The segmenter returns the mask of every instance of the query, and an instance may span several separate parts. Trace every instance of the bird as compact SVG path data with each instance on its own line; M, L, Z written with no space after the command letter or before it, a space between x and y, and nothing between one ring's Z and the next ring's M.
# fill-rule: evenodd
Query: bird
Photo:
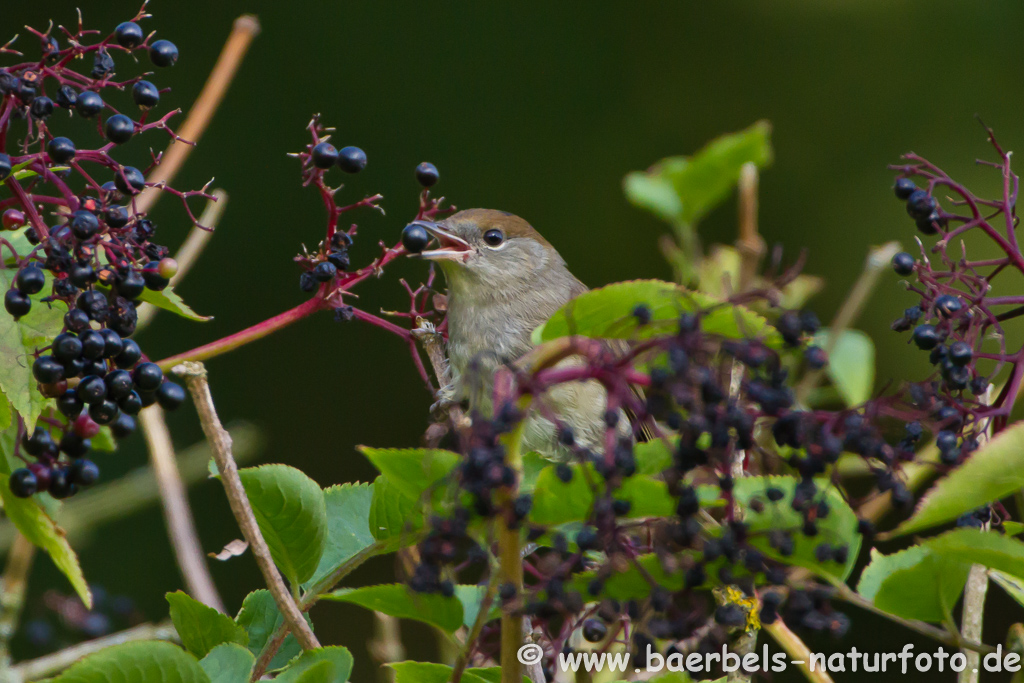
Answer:
M531 332L575 297L589 290L572 272L555 247L524 219L509 212L489 209L467 209L436 222L421 220L413 222L438 241L435 248L427 250L427 235L411 246L420 247L418 257L437 263L447 283L447 351L453 381L437 393L441 403L468 401L471 411L490 415L494 374L501 365L518 360L532 349ZM559 425L533 411L526 417L522 445L525 451L534 451L551 460L567 461L573 453L564 436L566 426L572 431L572 446L603 451L607 397L604 388L595 380L557 385L543 397ZM630 435L628 420L622 419L617 427L624 438ZM571 358L562 363L582 362Z

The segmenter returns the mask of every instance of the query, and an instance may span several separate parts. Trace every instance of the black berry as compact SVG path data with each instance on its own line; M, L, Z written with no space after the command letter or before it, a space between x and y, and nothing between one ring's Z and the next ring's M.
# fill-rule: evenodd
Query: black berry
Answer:
M104 131L105 136L108 140L117 144L123 144L129 141L134 133L134 122L128 117L122 114L116 114L109 117L105 122Z
M91 118L100 112L104 107L104 103L101 96L97 93L92 91L84 91L78 95L75 107L76 112L84 118Z
M920 189L916 189L910 194L907 200L907 211L910 216L915 219L927 219L936 208L937 204L934 199L927 191Z
M973 355L973 351L970 345L962 341L957 341L950 345L947 356L954 365L961 367L965 366L971 362Z
M439 173L437 168L431 163L427 162L423 162L416 167L415 175L418 183L425 188L431 187L437 183L439 179Z
M76 149L74 144L69 138L63 137L55 137L48 142L46 147L47 153L52 162L60 164L66 163L73 159L76 153Z
M77 460L70 465L68 472L68 477L72 483L85 487L92 485L99 479L100 472L98 466L90 460L82 458Z
M913 271L916 262L913 256L906 252L899 252L892 258L892 265L895 272L899 275L910 275Z
M142 28L136 22L123 22L116 27L115 32L115 38L118 44L122 47L130 49L137 47L142 44L144 37Z
M31 310L31 301L27 295L14 288L12 288L5 293L5 310L11 315L16 318L26 315Z
M585 640L595 643L599 642L605 638L607 634L607 627L602 621L595 619L588 619L584 621L582 629L582 634Z
M136 423L134 417L130 414L124 412L123 406L124 400L118 403L122 411L115 420L110 425L112 435L116 438L121 439L126 437L133 433L136 427Z
M133 99L136 105L141 109L145 111L155 106L159 103L160 97L159 91L155 85L149 81L141 80L134 85L132 91Z
M88 409L88 414L91 419L99 425L103 425L111 423L116 418L119 413L119 408L117 403L110 399L104 399L90 405Z
M99 221L95 214L89 211L80 210L73 213L70 223L71 229L76 238L83 240L87 240L96 234L99 229Z
M124 339L122 349L114 358L115 364L120 368L132 368L142 358L142 353L137 343L131 339Z
M327 142L321 142L313 148L311 157L314 165L318 168L323 169L329 169L338 162L339 155L337 149L331 144Z
M101 333L95 330L89 329L80 333L79 337L82 347L81 356L87 360L97 360L101 358L105 350L106 343Z
M161 387L163 379L163 373L159 366L151 362L145 362L136 367L133 374L133 379L136 386L140 391L154 391Z
M26 498L36 493L38 484L36 476L28 468L20 468L13 471L10 476L9 485L11 492L17 497Z
M81 412L85 404L78 398L75 390L69 389L59 396L56 401L58 410L67 417L77 417Z
M124 166L115 176L114 183L119 190L127 195L134 195L143 190L145 186L145 178L141 171L134 167Z
M408 252L416 254L421 253L426 247L430 240L430 236L427 230L421 225L413 223L406 226L403 230L401 238L403 246Z
M313 278L319 282L329 282L335 277L337 270L333 264L329 262L321 262L313 269L312 274Z
M929 350L934 348L940 343L941 339L940 334L934 326L929 324L923 324L916 327L913 332L912 337L915 344L922 350Z
M32 367L33 375L37 381L43 384L52 384L64 379L64 368L62 364L52 356L41 356L35 360Z
M166 40L157 40L150 45L149 52L150 61L156 66L161 67L169 67L174 65L179 56L178 49L174 44Z
M164 381L156 391L156 398L158 403L166 410L175 410L184 402L186 394L184 389L179 385L173 382L168 381Z
M62 363L74 360L82 356L82 343L79 338L71 334L64 333L59 335L54 339L51 350L54 357Z
M143 404L141 397L137 392L134 391L126 397L119 401L119 406L122 412L129 415L136 415L141 411Z
M30 107L30 113L33 118L39 120L44 120L53 114L54 104L50 98L43 96L34 98Z
M4 180L10 175L12 168L12 163L9 155L0 152L0 180Z
M34 264L30 264L18 272L15 278L15 286L22 292L29 295L37 293L42 290L45 283L45 275L41 268Z
M76 389L77 396L84 403L91 406L100 403L105 399L107 391L103 378L95 375L89 375L82 379Z
M26 434L22 439L22 446L26 452L34 456L38 456L48 452L52 453L57 449L56 445L50 432L38 425L31 435Z
M348 146L341 149L338 154L337 165L344 171L348 173L357 173L363 170L367 163L367 157L364 151L358 147Z
M917 188L914 182L910 178L898 178L894 185L894 192L897 198L906 201Z

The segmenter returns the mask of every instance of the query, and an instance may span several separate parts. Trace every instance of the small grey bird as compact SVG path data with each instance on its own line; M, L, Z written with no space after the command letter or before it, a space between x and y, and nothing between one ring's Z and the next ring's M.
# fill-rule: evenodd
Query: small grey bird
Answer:
M448 284L448 353L454 382L439 392L439 398L448 401L469 400L470 407L490 415L494 371L503 363L519 359L532 348L531 333L571 299L588 289L570 272L557 250L524 219L504 211L473 209L458 212L438 223L418 221L438 242L437 248L420 252L421 257L439 263ZM601 384L591 381L562 384L548 392L544 399L558 419L571 427L578 445L599 450L604 442L606 394ZM555 424L533 412L524 432L524 449L537 451L548 458L565 460L569 452L558 441ZM628 420L619 421L625 434L629 433Z

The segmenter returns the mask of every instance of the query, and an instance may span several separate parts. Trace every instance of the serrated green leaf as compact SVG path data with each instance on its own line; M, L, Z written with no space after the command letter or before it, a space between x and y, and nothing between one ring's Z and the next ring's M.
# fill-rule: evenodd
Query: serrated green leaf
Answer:
M248 645L248 635L245 629L238 625L229 617L206 605L195 600L181 591L165 594L170 607L170 616L172 621L184 647L196 657L202 659L215 647L224 643L233 643L243 646Z
M249 680L252 667L255 662L255 657L247 648L235 643L224 643L212 649L199 663L212 683L244 683Z
M921 499L913 515L891 532L891 536L900 536L953 520L965 513L1011 494L1024 488L1024 423L1018 423L1002 431L969 456L966 462L935 483Z
M673 283L656 280L638 280L616 283L585 292L566 304L546 322L533 331L532 340L535 345L569 335L598 338L642 339L676 330L680 314L702 312L701 329L707 333L720 335L727 338L745 338L762 336L767 344L778 347L782 341L775 329L761 316L745 307L728 304L700 292L693 292ZM651 312L651 322L641 327L632 312L642 304Z
M0 473L0 498L3 502L4 512L20 533L36 546L45 550L59 570L65 575L84 604L91 609L92 605L92 596L83 574L76 554L66 539L65 533L48 514L44 511L35 497L25 498L15 497L10 491L8 474Z
M265 589L259 589L248 594L243 601L242 608L234 621L248 633L248 649L256 657L284 620L270 592ZM288 633L277 653L268 666L269 671L280 669L301 652L301 647L292 634ZM312 623L307 613L303 615L312 629Z
M37 300L46 295L44 291L33 297L33 304L29 313L16 321L6 312L0 314L0 356L4 361L0 366L0 388L13 408L23 419L29 432L34 430L37 419L48 400L39 392L36 381L32 374L33 354L37 349L47 346L63 327L63 318L66 308L63 304L46 304ZM5 292L11 287L15 272L13 268L0 268L0 290ZM51 280L47 274L47 284Z
M51 683L210 683L210 679L196 659L174 644L161 641L136 641L108 647L82 659L53 679Z
M312 577L304 585L304 589L324 578L336 568L375 542L369 528L369 517L373 499L373 485L364 483L333 486L324 490L324 495L328 527L324 550L317 568Z
M274 464L239 470L239 475L254 511L257 521L275 562L282 573L293 585L299 585L312 577L323 553L327 532L327 515L323 491L313 480L297 469L286 465Z
M0 431L6 430L11 426L13 418L13 410L9 402L4 394L0 392Z
M977 564L1003 572L1011 577L1024 578L1024 543L1012 538L975 529L956 529L891 555L873 554L871 563L864 570L857 588L858 592L881 609L901 617L940 622L956 602L965 585L971 565Z
M385 543L381 552L391 552L414 543L418 540L418 533L423 526L423 512L419 502L405 495L383 475L379 475L373 485L373 500L369 517L370 530L376 540Z
M649 211L670 222L690 224L698 220L727 197L737 182L743 165L750 162L762 168L771 162L770 125L765 121L760 121L744 131L719 137L711 142L691 157L672 157L662 160L645 172L634 172L626 176L624 183L625 193L631 203Z
M397 488L405 495L416 500L432 485L448 476L460 460L460 456L456 453L447 450L419 448L407 449L382 449L359 446L358 450Z
M791 476L745 477L735 483L734 498L747 508L745 519L751 532L750 542L769 557L784 563L804 567L819 574L845 580L851 573L856 562L862 539L857 530L857 516L838 490L827 479L816 480L818 492L814 499L816 503L824 500L830 510L825 518L817 520L818 535L810 539L799 532L804 520L799 512L793 510L791 503L797 480ZM769 544L767 532L772 530L788 530L793 532L794 552L788 556L783 556ZM815 547L824 542L834 546L847 546L847 560L843 565L832 561L820 563L815 556ZM764 493L769 486L783 490L784 496L779 502L770 502ZM757 498L764 504L761 513L750 508L750 500Z
M280 683L296 683L307 680L301 677L314 667L325 668L323 664L328 664L330 668L330 675L325 678L319 678L324 674L319 670L307 683L324 681L326 683L345 683L352 669L353 659L347 648L340 646L328 646L303 652L300 656L278 675L274 680Z
M826 372L847 405L852 407L862 404L870 398L873 389L875 370L875 348L871 337L858 330L843 330L829 356ZM826 349L831 339L828 330L822 330L815 336L814 343Z
M323 599L354 604L395 617L420 621L440 628L452 634L463 624L463 607L458 598L434 594L416 593L404 584L387 584L355 588L340 589L324 595Z
M678 437L668 437L666 438L655 438L645 442L637 443L634 448L634 456L638 474L659 475L673 465L674 457L673 452L676 448L678 443Z

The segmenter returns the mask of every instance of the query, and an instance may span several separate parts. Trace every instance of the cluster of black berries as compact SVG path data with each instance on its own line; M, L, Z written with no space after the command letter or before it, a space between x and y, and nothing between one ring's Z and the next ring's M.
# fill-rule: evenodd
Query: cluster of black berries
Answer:
M42 43L42 59L0 69L0 139L13 142L15 120L28 120L28 131L16 155L0 154L0 179L5 179L14 197L4 203L0 248L7 268L17 269L3 298L6 312L17 319L30 314L34 305L67 307L62 331L47 348L36 351L31 371L45 397L56 399L57 412L43 418L34 431L21 439L22 459L35 461L11 474L10 489L23 498L44 490L61 499L96 481L99 469L85 457L100 426L109 425L115 437L127 436L135 427L134 417L142 407L158 402L168 410L177 407L186 397L181 386L165 380L159 366L146 361L137 344L130 339L138 323L137 307L145 293L165 290L178 269L167 248L153 242L156 227L136 206L136 198L145 188L144 171L117 163L108 153L141 132L155 128L167 129L166 118L147 123L148 111L160 102L160 90L141 76L122 82L112 81L116 66L113 54L146 51L155 67L172 66L179 55L176 47L166 39L150 42L137 22L142 14L93 45L86 45L87 30L68 34L66 47L55 36L29 29ZM88 120L110 111L100 130L108 143L98 149L79 149L71 139L53 135L48 118L57 106ZM141 114L138 122L117 111L100 93L128 88ZM76 61L91 56L93 66L87 75L71 71ZM84 192L76 192L70 182L76 174L83 180ZM95 172L84 168L94 165L109 178L101 185ZM185 199L191 194L163 188ZM17 249L9 240L29 246ZM35 304L31 296L45 294Z
M342 230L333 234L322 253L304 265L309 269L304 271L300 276L300 289L307 293L315 291L320 285L334 281L338 273L345 273L351 265L349 253L349 249L353 241L351 236Z
M836 638L841 638L849 631L850 621L847 615L834 609L831 603L832 589L820 587L809 590L795 590L791 592L785 602L784 608L781 613L787 624L809 630L827 633Z
M420 560L408 582L409 587L413 590L424 593L439 593L448 597L454 595L454 582L444 574L447 567L452 567L450 576L455 576L457 572L471 565L486 560L486 553L468 534L469 514L465 509L456 509L450 517L434 517L429 520L430 533L417 545Z
M935 235L947 225L947 219L937 201L933 198L928 190L918 188L911 178L901 177L895 181L894 191L898 199L905 200L907 212L914 221L919 231L927 235Z

